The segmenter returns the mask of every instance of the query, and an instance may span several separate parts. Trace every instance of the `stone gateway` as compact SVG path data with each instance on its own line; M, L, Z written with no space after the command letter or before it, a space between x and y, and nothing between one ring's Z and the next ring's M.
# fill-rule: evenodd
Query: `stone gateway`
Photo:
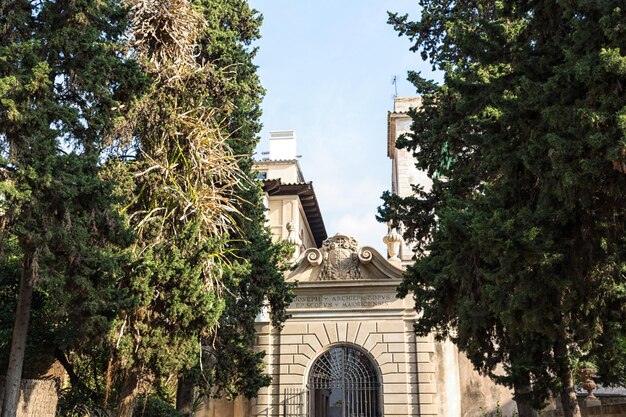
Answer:
M387 246L387 257L343 234L327 235L312 183L305 181L296 156L295 131L270 132L270 157L259 161L256 166L264 186L269 227L275 239L289 242L295 249L294 261L295 269L286 274L287 281L298 282L295 299L287 309L291 317L280 332L269 324L270 311L258 316L256 350L265 352L266 370L273 382L249 402L240 398L231 404L225 400L208 400L196 417L480 417L499 408L508 417L516 410L510 392L475 373L467 359L449 342L436 342L432 335L417 338L412 327L417 317L411 297L397 299L396 293L404 268L413 262L413 250L401 237L400 232L392 228L383 239ZM394 111L388 114L387 151L392 163L392 191L401 196L411 195L415 183L429 188L431 183L426 173L416 170L411 152L395 148L396 139L410 128L409 108L420 106L419 98L398 98L394 101Z
M329 270L328 263L333 262L332 253L327 256L310 256L317 249L305 251L297 262L299 266L288 277L288 281L299 281L296 291L297 296L289 309L291 316L281 332L275 332L267 323L259 327L258 346L267 353L268 371L273 378L272 386L261 391L254 405L253 416L377 417L382 416L438 416L434 396L434 365L431 361L431 354L436 350L430 338L416 338L413 331L415 312L409 300L400 300L395 297L396 288L401 280L402 270L392 265L380 254L371 248L358 248L352 238L339 234L324 241L323 248L342 248L345 242L351 242L351 253L344 254L343 259L349 259L354 254L367 252L367 256L355 256L356 261L347 268L335 268L332 281L323 279ZM359 278L355 278L355 270L360 271Z

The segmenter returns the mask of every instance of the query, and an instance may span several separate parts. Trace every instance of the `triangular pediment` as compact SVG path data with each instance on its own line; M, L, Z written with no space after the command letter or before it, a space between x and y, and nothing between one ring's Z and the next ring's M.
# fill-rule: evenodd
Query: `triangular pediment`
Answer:
M287 280L304 282L321 281L380 280L398 280L402 278L403 270L391 264L385 257L372 247L360 247L354 238L339 233L324 241L320 249L312 248L307 249L296 261L296 268L287 274Z

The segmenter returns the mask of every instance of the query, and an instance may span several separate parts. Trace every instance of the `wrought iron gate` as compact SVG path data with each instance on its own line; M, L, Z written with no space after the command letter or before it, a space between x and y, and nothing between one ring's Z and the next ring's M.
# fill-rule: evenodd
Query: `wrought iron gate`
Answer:
M309 393L308 389L285 389L283 395L283 399L281 403L283 410L283 416L288 417L307 417L307 411L308 397Z
M309 417L380 417L379 400L379 381L373 365L365 353L348 346L340 346L328 350L316 360L311 369L308 382L308 405Z

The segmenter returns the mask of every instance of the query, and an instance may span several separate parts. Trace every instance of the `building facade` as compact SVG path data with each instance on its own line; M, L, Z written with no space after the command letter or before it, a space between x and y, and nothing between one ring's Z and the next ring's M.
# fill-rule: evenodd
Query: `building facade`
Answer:
M268 314L261 314L257 324L257 350L266 352L265 361L273 383L259 392L258 397L250 401L239 400L234 403L214 400L199 416L205 417L436 417L479 417L495 409L497 403L508 416L515 410L510 393L474 372L468 360L449 342L435 342L433 335L417 338L412 327L417 317L411 297L397 299L396 293L405 266L413 261L413 250L401 240L399 231L392 230L383 238L389 250L384 255L346 235L336 234L328 238L312 184L305 181L297 160L295 132L291 131L271 132L269 157L257 162L258 177L264 181L269 226L275 239L288 241L296 247L295 268L286 275L286 280L298 282L295 299L288 310L291 315L280 332L271 326ZM388 114L388 155L392 163L392 191L402 196L411 195L414 185L431 186L430 178L415 168L411 153L395 148L397 138L410 130L409 109L420 105L419 98L396 98L393 111Z
M317 417L372 416L434 416L438 414L434 400L434 386L435 368L430 358L435 344L428 338L416 338L412 328L416 313L408 301L396 298L396 288L401 280L402 270L392 265L372 247L362 247L351 237L339 234L325 240L321 248L309 248L300 257L297 268L288 275L288 281L298 280L297 295L289 310L291 317L279 333L267 323L259 323L258 347L267 353L268 372L272 375L273 381L271 386L261 391L253 406L252 416L313 416Z

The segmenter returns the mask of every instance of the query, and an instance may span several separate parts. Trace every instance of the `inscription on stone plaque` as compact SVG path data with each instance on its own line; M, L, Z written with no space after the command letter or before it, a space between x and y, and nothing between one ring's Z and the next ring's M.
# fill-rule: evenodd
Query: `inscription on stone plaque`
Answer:
M384 293L380 294L345 294L323 295L300 295L291 303L290 308L298 309L343 308L369 308L383 306L391 303L395 301L396 297L394 293Z

